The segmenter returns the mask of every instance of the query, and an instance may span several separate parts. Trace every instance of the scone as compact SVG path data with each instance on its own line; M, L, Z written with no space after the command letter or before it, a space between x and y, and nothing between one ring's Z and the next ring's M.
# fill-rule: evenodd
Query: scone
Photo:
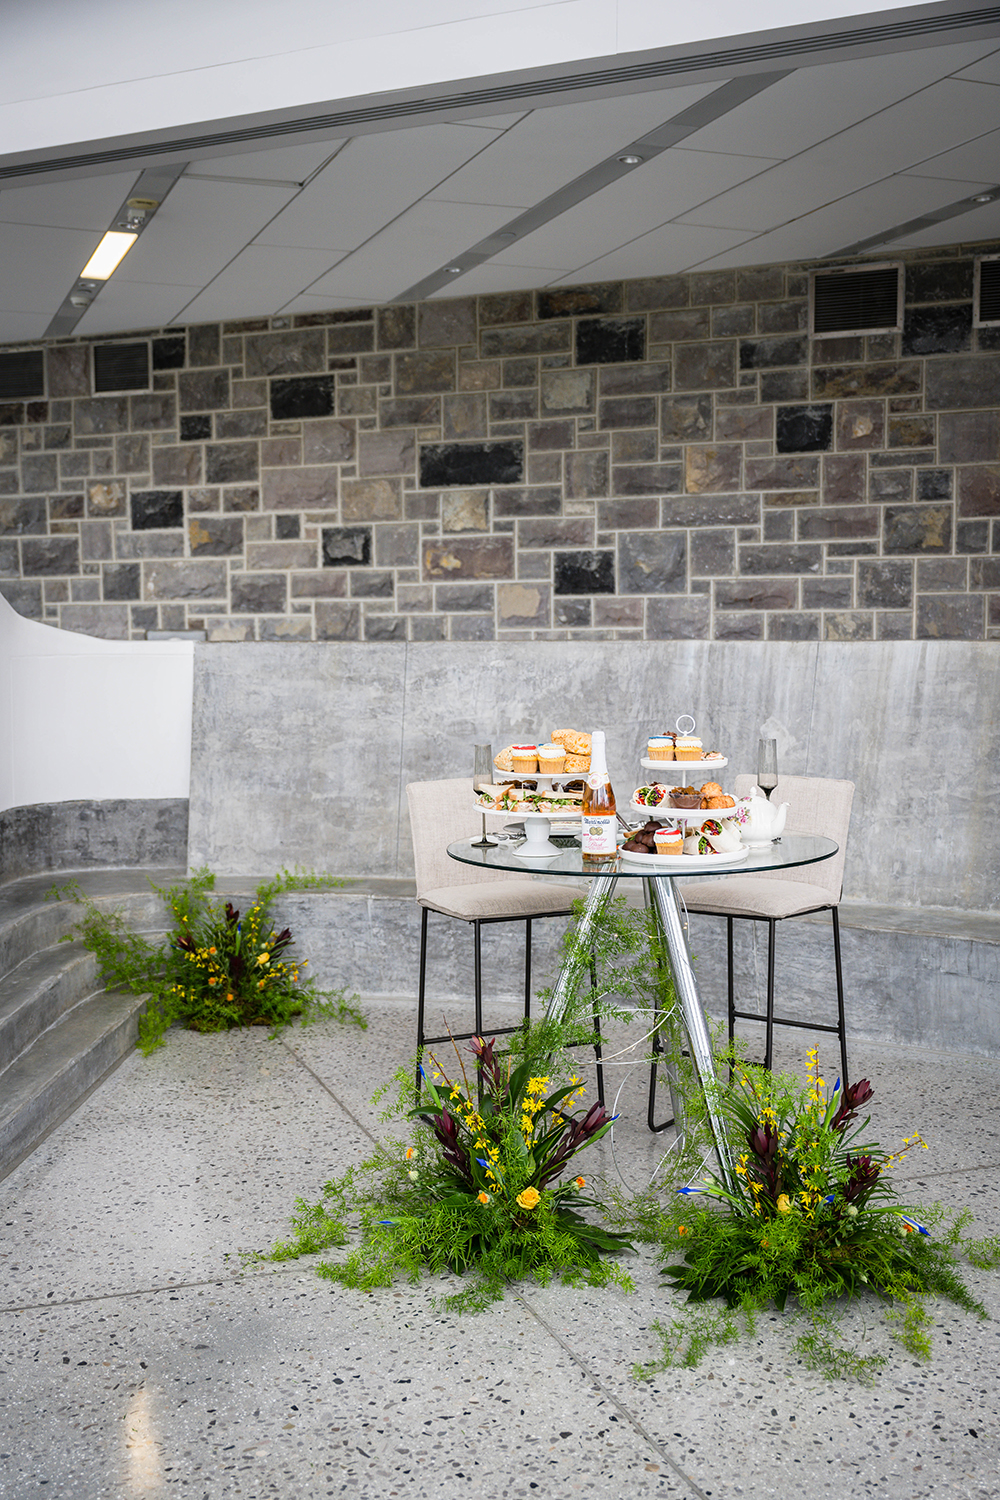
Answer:
M564 772L585 773L590 771L591 763L590 754L573 754L567 753L564 768Z
M570 729L552 731L551 738L553 742L565 745L568 755L577 756L589 756L592 748L590 734Z

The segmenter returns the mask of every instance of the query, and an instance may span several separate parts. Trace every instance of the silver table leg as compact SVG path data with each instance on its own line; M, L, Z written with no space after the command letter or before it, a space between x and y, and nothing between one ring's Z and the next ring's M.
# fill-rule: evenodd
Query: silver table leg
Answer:
M689 950L677 902L673 879L668 876L659 875L649 878L649 887L657 914L666 939L682 1016L698 1078L706 1095L707 1115L723 1183L732 1191L733 1185L724 1124L718 1110L715 1086L716 1078L708 1028L701 1005Z
M561 1021L564 1017L571 996L575 991L590 963L591 935L600 922L617 884L617 875L598 875L590 879L585 908L578 925L572 955L560 972L546 1011L546 1019Z

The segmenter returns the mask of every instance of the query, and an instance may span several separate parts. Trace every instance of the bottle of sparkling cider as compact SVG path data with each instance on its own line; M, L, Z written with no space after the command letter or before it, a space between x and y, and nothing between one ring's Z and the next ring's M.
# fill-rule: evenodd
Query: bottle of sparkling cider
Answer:
M585 780L582 803L582 820L581 829L582 857L584 862L608 862L617 854L617 824L615 796L608 776L605 732L597 730L592 735L591 769Z

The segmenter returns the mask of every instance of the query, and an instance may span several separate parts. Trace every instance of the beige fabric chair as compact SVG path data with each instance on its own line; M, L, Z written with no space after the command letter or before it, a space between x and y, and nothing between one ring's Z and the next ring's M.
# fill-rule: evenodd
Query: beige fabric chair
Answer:
M406 789L413 843L418 904L422 907L417 1022L418 1064L423 1047L482 1034L482 973L481 930L483 925L511 921L525 922L524 1018L530 1019L531 981L531 924L535 918L570 915L579 891L570 882L550 883L533 879L531 873L496 873L453 861L446 852L449 844L481 833L481 815L475 806L470 778L407 784ZM473 924L475 1031L430 1037L424 1031L428 918L430 911ZM599 1098L603 1099L603 1071L599 1044L596 1049ZM491 1028L492 1034L507 1034L520 1028Z
M785 832L828 836L837 842L840 850L832 859L782 872L730 876L719 880L698 880L679 887L689 911L727 917L728 1006L729 1035L732 1040L736 1019L764 1020L766 1028L764 1064L771 1067L773 1050L773 1027L777 1025L835 1033L840 1041L843 1088L848 1087L848 1067L838 908L841 897L846 848L854 790L852 781L784 776L771 796L771 804L789 803ZM837 995L837 1025L774 1016L775 935L777 922L821 910L831 910ZM761 920L768 922L768 958L766 1016L735 1008L733 960L733 919ZM754 776L736 777L735 795L746 796L755 784Z

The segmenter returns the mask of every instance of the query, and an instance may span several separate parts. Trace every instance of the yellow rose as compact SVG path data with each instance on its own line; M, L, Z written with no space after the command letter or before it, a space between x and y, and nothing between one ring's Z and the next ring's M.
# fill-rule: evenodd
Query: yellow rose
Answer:
M777 1211L783 1215L791 1211L791 1201L788 1194L781 1194L778 1198L776 1204Z
M540 1193L533 1187L529 1187L517 1196L516 1201L519 1206L526 1210L532 1210L537 1207L540 1201Z

